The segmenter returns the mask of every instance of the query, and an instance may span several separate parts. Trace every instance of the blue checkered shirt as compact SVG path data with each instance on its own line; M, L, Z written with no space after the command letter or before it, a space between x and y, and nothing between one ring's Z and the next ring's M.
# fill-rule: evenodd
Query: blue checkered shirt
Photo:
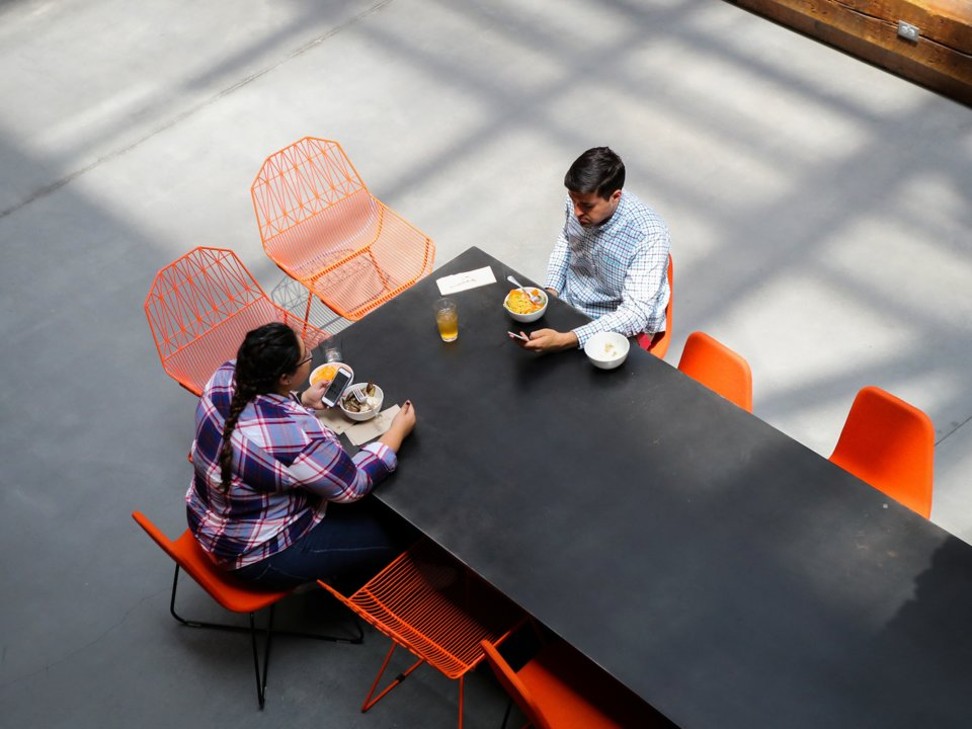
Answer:
M323 426L312 412L288 397L275 394L260 395L245 406L231 437L233 453L232 483L225 493L221 490L219 458L224 420L228 414L234 390L235 361L221 365L207 384L196 408L196 436L191 448L195 475L186 494L188 523L198 542L217 564L232 570L260 561L290 546L324 520L328 501L349 502L360 499L397 467L397 455L385 445L377 442L365 445L352 459L335 435Z
M670 295L667 276L670 236L667 226L659 216L632 193L623 190L617 209L610 219L598 226L586 229L576 220L570 198L566 201L564 226L549 260L545 285L557 292L559 297L594 320L574 330L581 348L593 334L600 331L614 331L630 337L646 331L649 335L666 330L665 311Z

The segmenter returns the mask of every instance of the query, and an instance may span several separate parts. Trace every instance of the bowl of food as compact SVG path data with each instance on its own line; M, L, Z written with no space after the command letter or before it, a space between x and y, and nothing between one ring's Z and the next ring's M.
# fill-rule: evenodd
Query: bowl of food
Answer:
M313 386L321 382L330 383L339 368L343 368L352 372L352 378L348 381L353 383L353 370L350 366L340 362L331 362L319 366L312 371L309 377L309 384Z
M352 385L345 390L339 402L340 409L349 419L360 422L369 420L374 417L380 412L383 399L383 390L375 384L371 382Z
M541 289L526 286L525 289L515 288L508 293L503 302L504 308L512 319L519 322L526 323L534 322L543 316L548 306L548 294ZM540 300L538 302L531 299L529 293Z
M584 345L585 354L594 366L603 369L612 369L621 365L627 357L630 347L630 341L624 336L615 332L597 332Z

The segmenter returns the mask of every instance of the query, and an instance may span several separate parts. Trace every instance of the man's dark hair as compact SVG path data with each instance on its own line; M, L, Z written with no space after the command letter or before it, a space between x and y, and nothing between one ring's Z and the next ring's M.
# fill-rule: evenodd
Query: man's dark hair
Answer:
M565 175L564 184L569 191L581 194L595 193L603 199L607 199L617 190L622 189L625 181L625 166L620 157L608 147L595 147L587 150L574 161Z

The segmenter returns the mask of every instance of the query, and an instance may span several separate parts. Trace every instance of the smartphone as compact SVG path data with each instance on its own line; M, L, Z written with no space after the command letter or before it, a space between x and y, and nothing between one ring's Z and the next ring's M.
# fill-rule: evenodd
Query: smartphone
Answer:
M350 382L353 376L352 371L344 367L339 367L333 378L327 388L322 397L322 403L328 407L333 407L340 399L344 391Z
M529 341L528 337L521 334L515 333L511 331L507 331L510 338L517 339L523 341Z

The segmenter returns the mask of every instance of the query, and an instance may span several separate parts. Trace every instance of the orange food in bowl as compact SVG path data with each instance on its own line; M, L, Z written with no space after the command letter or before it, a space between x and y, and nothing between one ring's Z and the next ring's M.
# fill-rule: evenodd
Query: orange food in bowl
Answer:
M332 363L316 369L312 374L310 378L310 384L314 385L324 381L330 382L334 377L337 371L339 364Z
M531 314L543 308L543 301L536 303L530 299L526 292L520 289L514 289L509 294L506 301L506 307L512 312L518 314ZM542 297L544 295L537 289L531 289L532 294Z

